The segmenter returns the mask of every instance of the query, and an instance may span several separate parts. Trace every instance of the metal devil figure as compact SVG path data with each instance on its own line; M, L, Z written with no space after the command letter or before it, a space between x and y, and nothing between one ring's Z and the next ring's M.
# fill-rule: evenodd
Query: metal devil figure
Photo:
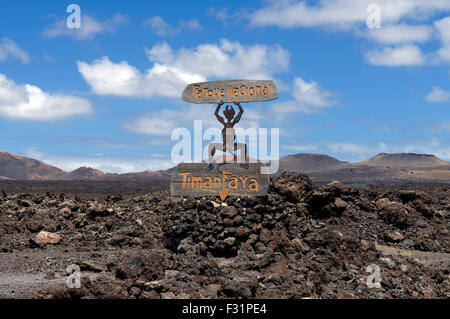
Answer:
M225 80L188 84L182 95L183 100L190 103L218 103L214 115L223 126L222 133L222 143L211 143L208 147L208 163L179 163L171 180L170 189L172 196L219 196L223 202L228 196L263 196L267 193L269 178L265 165L261 162L250 163L246 143L237 143L234 126L241 120L244 110L240 103L270 101L278 98L278 89L273 80ZM232 161L216 162L214 156L217 150L230 154L233 159ZM222 112L223 116L219 114L224 104L225 106Z

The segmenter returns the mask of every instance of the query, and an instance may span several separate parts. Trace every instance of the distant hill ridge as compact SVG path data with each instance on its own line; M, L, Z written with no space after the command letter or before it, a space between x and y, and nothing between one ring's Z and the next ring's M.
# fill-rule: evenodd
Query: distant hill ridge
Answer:
M71 172L65 171L56 167L34 159L5 152L0 152L0 180L121 180L134 179L136 180L150 178L165 176L167 174L163 171L159 171L155 172L149 171L134 173L119 174L113 173L105 173L99 170L89 167L83 166Z
M65 173L65 171L53 166L44 163L40 161L25 157L5 152L0 152L0 176L15 180L28 180L51 179L57 178L60 175Z
M304 153L295 154L286 156L280 159L280 167L284 170L291 171L295 171L300 170L305 172L320 171L340 168L347 167L348 163L337 160L337 159L327 155L317 154Z
M409 174L428 174L428 170L434 170L434 175L445 179L450 171L450 163L442 160L431 154L418 154L410 153L390 154L382 153L361 162L356 163L344 162L330 156L321 154L300 153L286 156L279 160L279 172L292 171L310 174L319 174L339 178L345 174L349 174L357 178L358 174L363 175L367 173L375 174L374 172L386 171L393 175L391 169L402 171L410 170ZM144 181L154 179L169 179L174 169L120 174L112 173L105 173L96 169L84 166L69 173L56 167L34 159L5 152L0 152L0 180L127 180ZM402 178L410 178L402 173Z
M429 154L402 153L398 154L393 154L381 153L373 157L362 162L360 164L375 166L405 167L431 167L444 166L449 164L433 155Z

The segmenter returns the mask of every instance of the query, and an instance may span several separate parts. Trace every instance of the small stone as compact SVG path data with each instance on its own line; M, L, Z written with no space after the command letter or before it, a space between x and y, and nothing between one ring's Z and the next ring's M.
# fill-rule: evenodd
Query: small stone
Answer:
M41 231L36 235L35 239L36 243L41 244L56 244L60 242L61 238L61 236L55 233L53 233L45 231Z
M224 242L226 244L230 246L233 246L235 243L235 237L229 237L225 239Z
M334 204L336 208L341 209L345 209L347 207L347 203L340 198L336 198Z
M391 205L389 204L391 204L389 199L387 198L382 198L380 199L376 202L377 209L378 208L380 210L385 209Z
M218 292L222 289L220 285L216 284L209 284L205 289L207 299L208 298L217 298L218 296Z
M56 278L56 276L55 272L51 271L49 272L48 272L44 278L50 280L52 280Z
M177 248L177 252L182 253L195 253L195 249L194 244L191 237L184 238L186 239L181 240Z
M212 204L214 208L215 208L222 206L218 203L214 201L211 201L211 205Z
M397 264L390 259L391 258L382 257L381 256L380 261L384 263L389 267L387 268L393 269L396 265Z
M400 242L404 240L404 236L399 232L397 231L393 231L395 232L386 232L384 235L385 240L387 241L394 242Z
M29 207L33 205L33 203L31 201L27 200L19 200L18 203L20 206L25 207Z
M250 230L244 226L241 226L236 229L236 236L240 238L246 237L250 234Z
M360 244L361 248L363 251L367 251L370 247L370 243L367 241L363 239L364 240L361 240Z
M437 210L435 213L436 216L440 218L444 217L445 216L445 212L441 210Z
M302 253L305 254L310 250L309 246L302 240L300 236L298 236L292 240L292 243L299 248Z
M169 292L165 293L161 293L161 299L175 299L176 297L172 292Z
M224 218L222 223L225 227L229 227L233 226L233 221L229 218Z
M129 295L137 296L141 293L141 289L137 287L133 286L132 288L131 286L129 293L131 294Z
M160 296L156 291L152 290L150 291L145 291L140 294L139 299L160 299Z
M225 206L227 207L222 208L221 212L222 216L227 217L231 219L235 216L237 215L237 211L235 207L231 206Z
M100 272L108 270L106 269L108 268L104 265L91 261L82 261L81 266L80 265L81 270L91 271L96 272Z
M62 208L59 212L59 214L65 217L69 217L67 216L71 215L71 210L67 207Z
M175 279L179 276L180 272L176 270L166 270L165 273L165 278L168 279Z

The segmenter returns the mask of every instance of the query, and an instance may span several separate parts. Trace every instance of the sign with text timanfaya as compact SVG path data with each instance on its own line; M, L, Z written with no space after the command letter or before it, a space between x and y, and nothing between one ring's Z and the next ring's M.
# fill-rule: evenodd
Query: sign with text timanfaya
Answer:
M278 99L278 88L273 80L225 80L223 81L213 81L189 84L184 91L182 95L183 101L191 103L217 103L222 102L226 103L237 102L258 102Z
M268 170L263 163L248 163L244 164L234 163L225 163L211 165L207 163L179 163L172 177L170 185L170 192L172 196L219 196L223 201L228 195L235 196L263 196L267 194L269 182L269 175L260 173Z

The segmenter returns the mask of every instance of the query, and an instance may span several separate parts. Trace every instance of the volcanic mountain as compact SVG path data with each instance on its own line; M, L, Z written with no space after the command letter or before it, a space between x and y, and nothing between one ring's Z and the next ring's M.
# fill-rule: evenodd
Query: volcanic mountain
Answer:
M340 161L327 155L309 154L296 154L287 156L280 159L278 175L284 171L291 171L305 173L316 183L322 184L337 180L356 186L357 185L365 186L376 184L422 182L450 183L450 163L442 160L433 155L405 153L397 154L390 154L382 153L364 161L353 163Z
M120 174L110 173L105 173L99 170L92 168L83 166L71 172L65 171L37 160L22 156L12 154L4 152L0 152L0 180L66 180L68 181L75 180L79 181L84 180L95 180L99 181L104 180L145 180L164 177L168 179L169 174L164 171L155 171L157 172L148 171L133 173Z
M450 163L442 160L433 155L404 153L400 154L390 154L382 153L364 161L356 163L345 162L326 155L301 153L285 156L279 160L279 169L277 175L285 171L307 173L315 183L326 183L331 181L338 180L351 184L369 185L375 183L420 182L450 182ZM58 168L33 159L8 153L0 152L0 181L15 180L31 180L100 181L127 181L144 182L169 181L174 171L174 168L158 171L149 171L120 174L105 173L99 170L88 167L81 167L71 172L64 171Z
M114 174L104 173L99 170L84 166L83 166L71 172L66 172L57 177L58 180L103 180L118 174Z
M1 179L26 180L33 180L54 179L61 175L66 173L66 172L58 168L33 159L4 152L0 152L0 174L3 178Z
M402 153L398 154L391 154L381 153L373 157L362 162L360 164L364 165L373 166L380 166L394 168L426 168L443 166L447 166L449 163L442 160L433 155L427 154Z
M310 172L319 171L325 171L337 169L347 167L350 165L349 163L340 161L334 158L327 155L303 153L298 153L300 154L295 154L286 156L280 159L280 171Z

